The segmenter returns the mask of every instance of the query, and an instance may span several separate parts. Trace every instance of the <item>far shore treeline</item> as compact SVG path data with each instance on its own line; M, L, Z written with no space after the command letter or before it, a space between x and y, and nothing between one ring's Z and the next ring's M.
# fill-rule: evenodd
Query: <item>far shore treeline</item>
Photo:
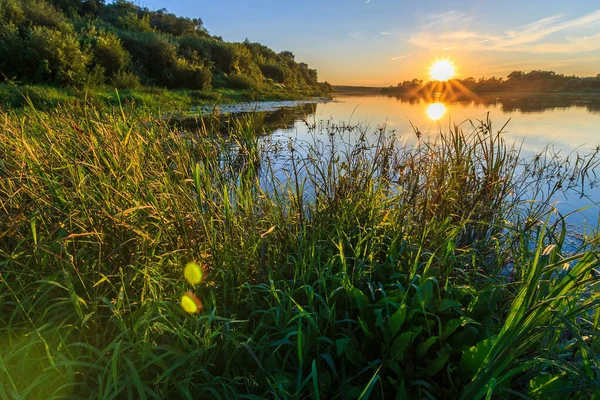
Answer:
M553 71L533 70L529 72L517 71L512 72L506 77L493 77L476 79L472 77L461 79L451 79L448 84L459 92L458 97L468 97L469 92L476 93L490 93L513 92L530 93L581 93L600 94L600 73L595 77L581 77L559 74ZM396 86L380 87L337 85L332 86L334 91L357 94L370 94L374 93L399 94L406 96L422 97L424 94L444 91L445 82L431 81L424 81L417 78L400 82Z
M253 42L231 43L209 33L200 18L178 17L164 9L153 11L124 0L120 0L107 4L102 0L0 0L0 82L7 81L23 84L39 84L67 87L90 87L107 85L120 89L136 89L143 85L185 89L204 90L224 88L242 90L266 88L295 90L300 89L328 89L328 84L319 83L316 70L301 62L296 62L294 54L289 51L276 52L262 44Z
M545 93L550 92L561 92L570 93L574 92L591 93L600 93L600 73L595 77L581 77L558 74L552 71L534 70L527 73L522 71L514 71L507 76L506 79L502 77L498 78L494 77L477 79L470 77L463 79L453 79L452 82L462 86L472 92L478 93L491 92L525 92L534 93L541 92ZM382 93L412 93L417 92L421 89L433 89L439 82L432 81L424 83L422 80L414 79L413 80L400 82L398 85L380 89Z

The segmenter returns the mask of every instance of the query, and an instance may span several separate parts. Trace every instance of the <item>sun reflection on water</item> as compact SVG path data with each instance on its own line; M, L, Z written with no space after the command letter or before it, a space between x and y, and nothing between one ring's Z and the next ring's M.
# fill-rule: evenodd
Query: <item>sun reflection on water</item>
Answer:
M427 115L431 120L436 121L440 119L444 116L446 112L446 108L444 104L442 103L436 102L438 103L433 103L428 106L426 110Z

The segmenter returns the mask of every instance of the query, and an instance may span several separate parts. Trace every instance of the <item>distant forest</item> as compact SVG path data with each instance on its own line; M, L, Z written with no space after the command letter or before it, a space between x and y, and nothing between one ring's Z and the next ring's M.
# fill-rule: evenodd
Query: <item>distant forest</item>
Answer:
M257 42L229 43L207 31L200 18L178 17L164 9L153 11L123 0L107 4L102 0L0 0L0 81L10 80L18 83L81 87L107 84L120 89L134 89L142 85L205 90L212 88L249 89L267 87L293 89L328 89L328 83L319 84L316 70L301 62L296 62L294 54L288 51L278 53Z
M493 77L476 79L471 77L464 79L452 79L453 82L461 84L474 93L497 92L527 92L531 93L542 92L600 93L600 73L595 77L579 77L560 74L550 71L535 70L527 73L520 71L515 71L509 74L506 79ZM427 89L434 89L437 84L435 81L425 83L421 80L417 79L412 79L414 80L401 82L396 85L381 89L382 93L413 93L421 89L427 91Z

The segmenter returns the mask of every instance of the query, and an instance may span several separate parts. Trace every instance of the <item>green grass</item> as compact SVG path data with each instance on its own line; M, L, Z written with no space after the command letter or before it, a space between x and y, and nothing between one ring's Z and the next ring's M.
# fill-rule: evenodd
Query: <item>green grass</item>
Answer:
M54 86L32 85L13 85L0 83L0 93L1 103L4 108L20 110L32 104L38 110L51 110L59 106L69 106L85 104L100 108L108 106L118 106L122 103L144 109L159 110L185 110L195 106L258 101L301 100L330 95L328 93L310 89L281 88L265 86L259 89L240 90L226 89L214 89L205 91L191 90L171 90L155 87L142 87L138 89L117 91L109 87L98 87L86 89L62 88Z
M342 399L409 398L599 398L598 336L600 320L598 235L588 235L579 250L569 253L565 249L566 224L549 201L552 195L586 179L599 162L595 153L558 160L547 152L527 162L484 120L465 132L458 128L412 148L399 147L384 131L371 134L356 126L357 143L342 142L349 132L327 125L312 145L290 142L285 168L278 167L272 149L258 139L252 118L231 125L229 136L223 137L214 126L199 136L183 135L141 107L103 108L66 106L46 112L28 108L0 113L0 398L219 398L223 399L288 398ZM192 260L205 266L204 281L192 288L183 278L183 267ZM201 314L186 314L178 303L182 293L192 289L204 305Z

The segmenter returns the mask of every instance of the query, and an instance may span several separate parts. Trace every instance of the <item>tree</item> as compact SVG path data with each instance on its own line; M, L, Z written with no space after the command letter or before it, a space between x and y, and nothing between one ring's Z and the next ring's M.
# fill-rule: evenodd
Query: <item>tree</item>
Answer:
M29 44L39 57L39 61L37 65L39 77L44 81L64 85L80 85L85 82L88 62L90 58L88 54L84 53L81 49L77 38L74 34L62 32L45 27L40 26L33 28L29 40Z

